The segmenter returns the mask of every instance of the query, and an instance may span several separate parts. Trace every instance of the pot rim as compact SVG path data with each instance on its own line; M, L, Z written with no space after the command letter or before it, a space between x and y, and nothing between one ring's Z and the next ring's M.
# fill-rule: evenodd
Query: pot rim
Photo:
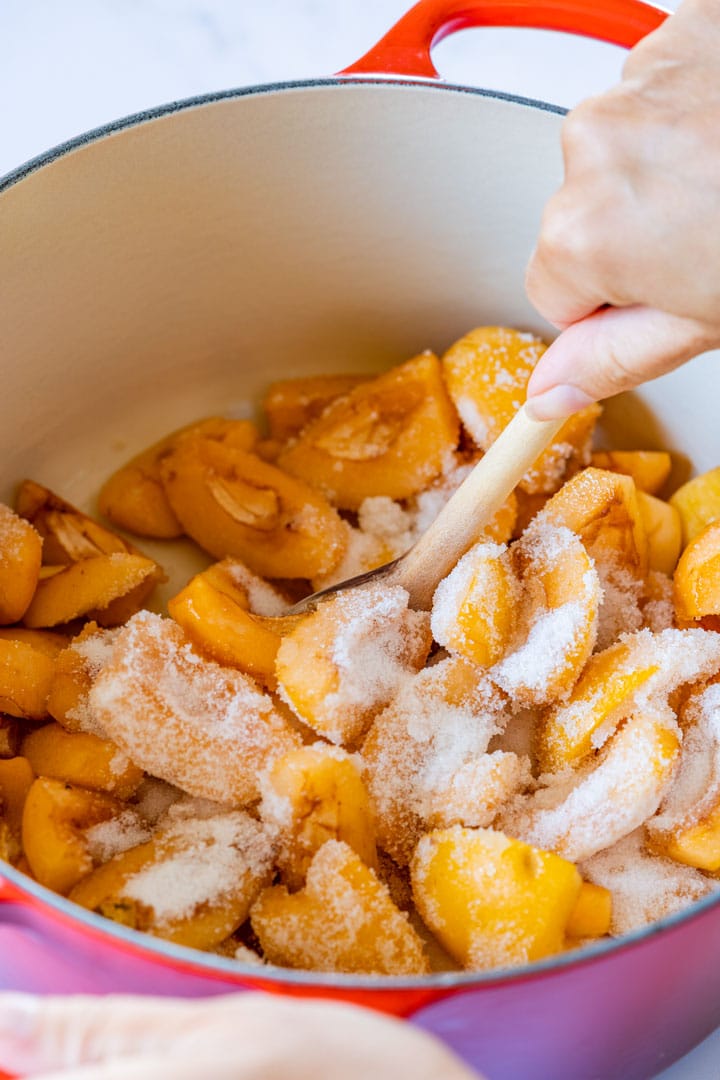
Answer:
M49 908L64 923L90 931L93 936L110 937L119 945L128 947L148 961L157 957L173 967L218 980L227 975L271 985L352 991L423 991L462 990L527 981L608 958L618 952L640 946L656 936L673 931L720 905L720 890L692 903L685 909L618 938L608 939L520 967L500 968L485 972L447 972L418 976L355 975L306 971L250 965L213 954L179 945L121 925L89 911L42 886L9 864L0 866L0 878L10 882L21 895L7 897L8 902L26 903L22 893ZM179 112L223 101L305 89L386 86L406 90L420 88L497 100L563 116L568 112L561 106L510 93L443 82L436 79L378 76L340 76L275 82L212 92L151 107L99 126L59 144L23 163L0 178L0 195L44 167L74 151L111 135ZM43 910L30 905L35 914L44 915Z
M333 88L383 85L400 89L423 88L439 91L447 91L508 102L563 116L568 112L566 108L540 100L506 92L466 86L422 77L413 78L379 74L375 76L333 76L273 82L215 91L172 101L136 112L93 128L58 144L26 161L0 177L0 195L40 169L76 150L99 141L105 137L173 114L223 101L315 88Z

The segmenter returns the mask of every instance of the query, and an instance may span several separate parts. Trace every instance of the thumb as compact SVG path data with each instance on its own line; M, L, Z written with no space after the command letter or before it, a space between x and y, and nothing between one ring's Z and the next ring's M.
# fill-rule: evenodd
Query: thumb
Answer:
M625 391L668 372L717 343L707 328L695 320L672 315L645 306L632 306L623 308L605 308L565 329L542 356L530 379L527 392L529 413L537 420L562 418L596 401Z

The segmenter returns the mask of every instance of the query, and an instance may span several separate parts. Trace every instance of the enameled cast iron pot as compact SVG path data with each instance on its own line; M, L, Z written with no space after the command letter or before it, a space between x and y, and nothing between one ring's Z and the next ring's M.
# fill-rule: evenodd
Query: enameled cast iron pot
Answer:
M423 0L361 61L339 77L218 93L152 110L90 133L31 162L0 184L0 316L2 361L0 498L9 499L15 480L30 475L86 506L105 475L135 451L196 416L246 408L273 378L321 372L379 369L430 346L440 351L473 325L502 323L549 332L524 298L523 273L545 201L561 181L560 108L507 95L441 84L430 59L431 45L458 28L492 24L555 28L630 46L662 21L663 13L633 0ZM645 1079L682 1055L720 1023L720 897L639 933L516 971L383 980L257 970L164 943L93 916L4 867L0 890L0 986L42 992L130 992L201 996L249 988L352 1001L404 1017L436 1034L493 1080ZM713 358L704 358L607 409L616 444L676 447L703 470L720 462L720 439L708 386Z

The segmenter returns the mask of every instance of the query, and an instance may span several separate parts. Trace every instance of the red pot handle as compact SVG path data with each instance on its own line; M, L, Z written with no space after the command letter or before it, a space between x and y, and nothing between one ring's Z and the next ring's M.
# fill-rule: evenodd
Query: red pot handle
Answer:
M338 74L343 76L381 74L440 79L431 57L431 49L447 36L464 29L483 26L519 27L556 30L594 38L629 48L660 26L669 13L639 0L420 0L385 36L358 61Z

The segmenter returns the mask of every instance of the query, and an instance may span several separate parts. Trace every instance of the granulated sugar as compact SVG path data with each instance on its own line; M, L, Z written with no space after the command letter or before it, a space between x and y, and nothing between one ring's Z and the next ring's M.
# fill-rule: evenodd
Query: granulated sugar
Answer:
M84 834L88 845L88 851L95 865L104 864L114 857L149 840L153 831L137 811L128 807L116 817L99 823L87 829Z
M263 579L255 574L243 563L239 559L229 558L220 562L219 567L226 572L233 582L247 593L250 611L255 614L267 617L275 617L284 615L288 608L288 602L280 593Z
M643 593L643 582L612 555L604 553L602 558L596 558L595 563L602 590L602 601L600 606L596 646L597 650L602 650L610 646L622 633L634 632L644 626L644 616L640 605Z
M187 643L178 625L145 611L133 617L119 633L111 656L90 692L90 705L110 738L140 767L193 795L230 805L244 805L258 797L258 774L269 759L300 744L300 737L276 710L270 697L260 691L249 677L200 658Z
M717 890L720 883L702 875L699 871L645 851L643 829L637 829L621 841L582 863L579 867L584 878L612 891L612 911L611 934L618 936L632 931L683 909L693 902Z
M369 571L396 557L395 549L387 544L385 539L352 526L348 522L343 522L346 539L346 544L341 561L328 573L313 579L312 583L314 591L320 591L340 582L346 581Z
M227 899L248 893L248 905L263 882L269 880L274 854L273 844L262 824L242 812L233 812L202 819L187 818L178 822L155 838L156 857L154 862L125 881L122 891L123 897L136 901L153 911L156 924L160 927L174 921L191 917L198 908L215 906Z
M115 629L99 629L92 624L86 627L80 635L68 647L80 663L83 677L81 681L87 683L87 691L80 695L75 706L67 710L67 717L77 729L107 739L107 734L89 700L89 693L92 685L112 656L113 647L119 632Z
M644 595L641 604L643 623L645 627L656 633L675 627L675 615L672 578L662 572L650 570L645 583Z

